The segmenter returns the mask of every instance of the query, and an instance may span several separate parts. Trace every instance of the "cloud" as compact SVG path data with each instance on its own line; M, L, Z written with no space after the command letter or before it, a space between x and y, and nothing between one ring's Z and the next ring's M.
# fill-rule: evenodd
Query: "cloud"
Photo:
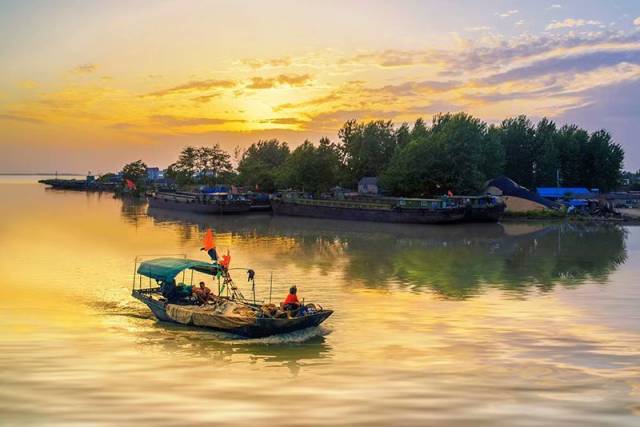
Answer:
M478 26L474 27L468 27L464 29L465 31L472 32L482 32L489 31L493 29L493 27L489 26Z
M242 122L245 120L235 119L209 118L205 117L182 117L171 115L153 115L148 118L156 123L172 127L191 126L216 125L237 122Z
M513 24L516 26L521 26L526 22L523 20L519 20Z
M253 77L250 84L246 85L248 89L267 89L277 87L283 85L288 85L294 87L305 86L312 80L309 74L294 75L279 74L278 76L265 78L261 77Z
M18 87L24 89L29 89L27 90L39 88L40 86L37 81L29 80L24 80L20 82L19 81Z
M213 93L211 94L199 96L192 98L192 101L199 103L206 103L208 102L215 97L221 96L220 95L220 93Z
M550 9L560 9L563 7L559 4L552 4L551 6L546 9L552 10Z
M82 64L77 66L70 70L72 74L78 74L80 75L85 74L89 74L94 73L97 69L97 65L90 63L85 63L87 64Z
M513 9L499 14L497 15L501 18L507 18L514 15L519 13L519 10Z
M44 123L44 121L39 119L34 118L18 114L11 114L7 113L5 114L0 114L0 120L12 121L26 123L35 124L39 124Z
M236 83L230 80L223 80L210 79L206 80L191 81L183 84L160 90L141 95L144 97L162 97L173 94L194 91L200 91L213 89L228 88L234 87Z
M258 69L266 67L282 67L289 66L292 62L291 58L287 57L281 57L283 58L263 59L244 59L239 62L244 65L248 66L253 69Z
M635 18L633 22L634 25L636 26L640 26L640 16L636 18Z
M137 125L131 123L123 122L118 122L120 123L116 123L109 125L105 127L109 129L120 130L127 130L138 127Z
M307 120L294 117L284 117L282 118L277 118L261 120L260 122L263 123L277 124L286 125L300 125L308 123L309 122L308 118Z
M390 110L386 111L382 110L365 108L363 109L342 109L314 114L309 116L312 121L308 122L308 127L318 130L326 130L337 129L343 125L348 120L354 119L362 121L373 120L391 120L402 113L402 111L396 110Z
M497 84L515 80L528 80L540 77L546 75L555 75L570 72L576 73L589 71L603 67L607 67L626 62L629 63L640 63L640 46L635 51L607 51L586 53L586 54L552 58L536 62L530 65L513 69L502 73L495 74L482 80L484 83L493 84Z
M593 25L602 26L601 21L568 18L562 21L554 21L546 26L545 30L553 30L567 28L573 28L580 27L588 25Z

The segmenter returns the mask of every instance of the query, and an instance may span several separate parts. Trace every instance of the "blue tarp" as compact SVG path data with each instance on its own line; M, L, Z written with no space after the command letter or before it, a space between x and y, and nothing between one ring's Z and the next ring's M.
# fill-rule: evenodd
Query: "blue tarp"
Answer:
M537 187L537 192L541 197L558 199L559 198L569 197L576 198L587 198L595 196L591 191L586 188L580 187Z
M209 187L205 186L199 188L202 193L208 194L217 193L229 193L230 191L229 187L224 185L217 185L215 186Z
M201 272L214 273L218 268L214 265L206 262L181 258L158 258L142 262L137 270L138 274L160 281L171 281L181 272L186 269L193 269Z

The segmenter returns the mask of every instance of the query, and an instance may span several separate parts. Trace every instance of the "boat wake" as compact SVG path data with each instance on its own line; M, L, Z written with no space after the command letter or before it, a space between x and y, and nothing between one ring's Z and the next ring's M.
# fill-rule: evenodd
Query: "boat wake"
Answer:
M316 327L312 327L288 333L259 338L243 338L234 335L231 343L236 344L248 344L252 345L256 344L279 345L279 344L302 343L315 338L329 335L331 331L321 326Z

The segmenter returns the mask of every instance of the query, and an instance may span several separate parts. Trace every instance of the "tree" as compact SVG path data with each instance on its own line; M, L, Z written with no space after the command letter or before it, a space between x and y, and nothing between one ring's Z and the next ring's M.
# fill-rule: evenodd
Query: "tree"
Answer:
M588 141L585 145L582 158L583 184L589 188L597 188L603 191L609 191L614 189L620 184L624 157L624 152L621 146L612 142L610 134L604 130L600 130L591 134Z
M283 165L290 155L290 151L286 142L280 142L276 139L269 140L261 140L253 144L243 153L238 166L239 180L241 184L257 188L262 191L270 192L276 190L276 178L279 168Z
M317 148L308 140L296 148L287 159L279 172L277 180L279 185L315 193L327 191L338 183L340 165L340 153L338 147L326 138L322 138Z
M535 131L529 119L524 114L516 117L507 119L503 121L500 127L500 134L505 153L505 174L519 184L529 188L533 188L534 182L534 145Z
M146 181L147 173L147 167L145 163L141 160L136 161L128 164L126 164L123 168L121 172L124 179L128 179L132 181L137 184L142 184Z
M561 186L569 187L582 186L582 160L584 148L589 138L588 132L573 125L565 125L557 132L560 182Z
M414 124L414 125L411 131L411 139L414 140L421 139L427 137L429 131L427 126L425 122L422 118L418 118Z
M391 121L374 121L366 123L359 123L355 120L350 120L344 124L338 133L341 143L339 147L342 161L347 168L350 183L354 184L361 178L365 176L378 176L388 164L395 151L396 143L396 134Z
M400 127L395 131L396 145L397 148L401 148L406 146L410 141L412 137L410 129L408 123L402 123Z
M137 160L137 161L126 164L123 168L121 172L124 179L125 180L124 185L126 185L126 179L134 183L135 187L132 191L133 194L138 195L143 194L146 186L147 172L147 165L141 160Z
M500 130L492 124L487 130L482 146L481 155L481 160L480 169L486 180L494 178L504 174L505 158L505 151L500 136Z
M532 151L533 161L533 187L544 186L555 186L557 182L557 173L560 167L558 140L558 135L555 123L544 117L537 125L535 130L534 147Z
M396 194L422 196L444 194L449 190L465 193L477 191L486 178L482 168L484 162L491 156L500 161L499 144L493 139L487 139L486 124L480 120L464 113L434 115L432 128L418 131L415 138L404 148L398 150L383 173L381 182L382 186Z
M198 148L190 146L184 148L181 152L178 160L167 168L167 175L181 185L191 183L214 184L233 170L230 160L230 155L220 148L218 144L209 147L200 147Z
M196 172L201 183L206 184L215 184L223 174L227 173L232 171L232 167L229 154L220 148L221 147L217 144L210 147L201 147L197 149L196 159Z

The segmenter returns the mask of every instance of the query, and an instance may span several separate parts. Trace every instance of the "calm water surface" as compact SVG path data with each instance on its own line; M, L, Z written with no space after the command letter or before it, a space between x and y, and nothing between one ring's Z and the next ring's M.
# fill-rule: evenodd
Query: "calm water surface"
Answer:
M270 217L266 215L212 217L148 210L146 204L115 200L110 195L46 190L31 179L0 179L0 425L114 425L139 423L172 426L190 424L257 425L457 425L470 426L599 425L640 426L640 228L547 224L500 224L430 227ZM273 271L274 295L283 299L290 284L297 283L301 297L335 309L335 313L321 328L256 341L156 322L146 307L129 296L135 255L183 253L198 259L201 236L208 226L217 231L218 248L231 250L232 264L257 270L258 298L268 298L268 277Z

